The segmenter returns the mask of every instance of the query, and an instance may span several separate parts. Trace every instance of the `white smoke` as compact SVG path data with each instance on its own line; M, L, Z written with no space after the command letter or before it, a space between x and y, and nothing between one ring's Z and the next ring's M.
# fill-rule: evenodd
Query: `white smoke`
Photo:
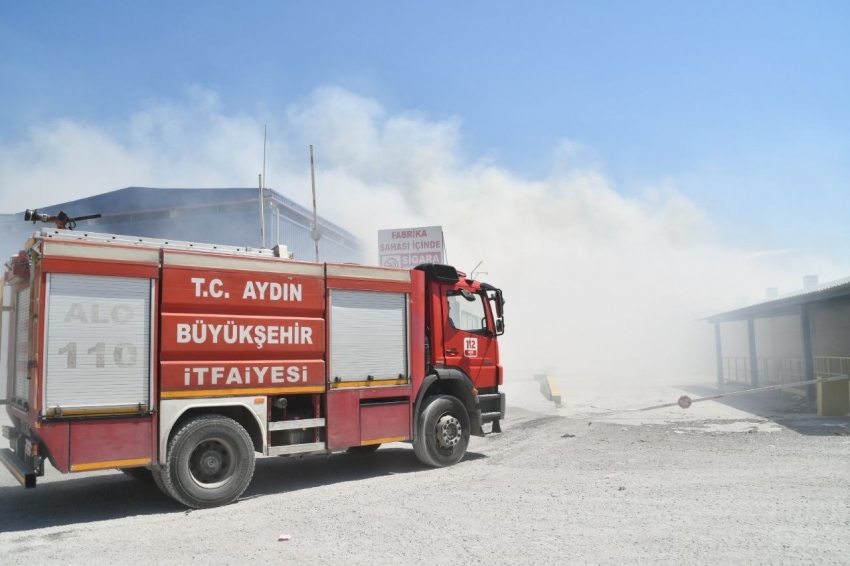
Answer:
M818 272L824 280L842 275L842 267L795 250L780 255L718 244L710 218L666 181L636 199L621 196L578 142L566 139L552 150L551 174L532 180L487 158L466 158L460 120L436 121L416 112L389 114L378 102L339 88L327 87L289 106L284 116L262 116L228 112L214 94L195 88L183 102L155 101L122 123L94 125L67 119L33 127L21 143L0 147L0 197L5 213L80 198L128 186L189 187L254 187L261 168L263 124L268 124L267 185L303 204L310 203L309 144L315 145L319 213L358 234L373 253L378 229L431 225L444 226L449 261L467 272L482 259L483 279L505 289L507 329L503 344L507 374L522 377L545 371L561 376L590 375L604 379L655 376L671 381L712 374L713 332L699 318L733 306L729 298L745 295L759 298L765 287L798 288L801 274Z

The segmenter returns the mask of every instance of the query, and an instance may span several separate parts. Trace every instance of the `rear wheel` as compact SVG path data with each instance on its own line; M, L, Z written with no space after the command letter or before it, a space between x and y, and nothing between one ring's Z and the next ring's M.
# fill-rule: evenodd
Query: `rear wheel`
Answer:
M246 430L234 420L217 415L202 415L189 420L179 429L169 443L167 464L162 468L161 480L168 493L183 504L193 508L205 508L223 505L233 502L244 492L253 476L255 461L253 444Z
M462 403L455 397L444 395L429 397L424 402L418 418L418 431L413 443L414 451L420 461L427 465L437 467L445 467L459 462L466 453L470 437L470 429L468 413Z

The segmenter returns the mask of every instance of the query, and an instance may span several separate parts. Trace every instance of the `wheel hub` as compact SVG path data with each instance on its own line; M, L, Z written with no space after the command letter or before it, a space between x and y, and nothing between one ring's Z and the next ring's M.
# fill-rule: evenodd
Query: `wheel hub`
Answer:
M226 443L218 440L208 440L197 446L189 460L189 469L195 481L202 485L209 487L227 480L233 471L230 462L230 452Z
M206 453L200 458L202 465L203 471L205 474L212 475L216 474L220 469L222 465L222 461L220 455L211 451Z
M460 422L453 416L448 414L441 417L437 423L437 440L441 447L446 448L451 448L458 444L462 436L462 430Z

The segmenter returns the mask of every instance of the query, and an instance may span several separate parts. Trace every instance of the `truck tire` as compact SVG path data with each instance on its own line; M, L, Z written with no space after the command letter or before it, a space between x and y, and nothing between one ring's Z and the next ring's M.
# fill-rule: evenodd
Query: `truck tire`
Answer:
M375 452L379 448L380 444L370 444L372 445L355 446L349 447L347 450L348 453L353 454L366 454Z
M162 479L163 475L163 468L156 467L151 469L151 473L153 481L160 491L167 496L174 498L174 497L168 490L164 484Z
M253 444L246 430L237 422L229 418L217 415L201 415L185 421L169 443L167 461L162 470L161 479L169 494L184 505L197 509L214 507L228 504L234 501L245 491L254 473L255 457Z
M435 467L443 467L455 464L461 460L466 452L470 437L470 429L468 413L462 403L454 397L446 395L439 395L428 398L424 401L418 417L418 423L417 434L413 441L414 452L421 462L427 465Z

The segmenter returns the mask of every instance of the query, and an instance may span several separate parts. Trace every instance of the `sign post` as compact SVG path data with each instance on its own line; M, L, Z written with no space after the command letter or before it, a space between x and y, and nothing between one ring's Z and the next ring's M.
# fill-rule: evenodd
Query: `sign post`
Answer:
M442 226L437 226L382 230L378 231L379 262L380 266L386 267L410 269L420 264L427 263L444 263L445 259L444 252Z

